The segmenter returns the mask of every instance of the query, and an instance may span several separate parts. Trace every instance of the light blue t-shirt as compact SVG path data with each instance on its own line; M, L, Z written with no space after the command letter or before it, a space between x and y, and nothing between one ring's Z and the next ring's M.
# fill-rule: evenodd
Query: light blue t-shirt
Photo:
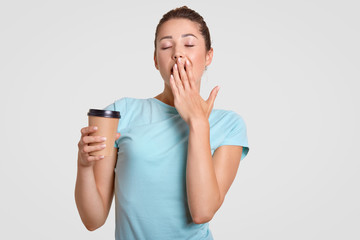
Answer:
M180 116L175 108L154 98L145 99L123 98L110 105L105 109L120 111L121 117L118 127L121 136L114 145L118 148L118 157L115 169L115 196L116 228L115 232L116 240L212 240L213 238L209 229L209 223L201 224L193 224L187 203L186 184L186 166L189 128L185 121ZM243 146L242 161L249 152L245 122L236 112L214 109L209 117L210 129L210 142L212 154L219 147L223 145L234 145Z

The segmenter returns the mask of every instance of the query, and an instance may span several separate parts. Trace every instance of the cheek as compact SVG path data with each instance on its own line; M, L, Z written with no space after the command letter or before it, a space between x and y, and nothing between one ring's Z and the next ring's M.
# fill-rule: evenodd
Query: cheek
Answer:
M158 56L157 59L158 64L160 68L164 65L164 59L160 56Z
M157 53L156 55L157 57L157 61L159 68L161 68L165 65L163 64L166 64L166 56L164 56L164 54Z
M192 64L193 68L193 73L195 78L200 78L202 76L203 72L205 69L205 59L202 57L199 57L191 59Z

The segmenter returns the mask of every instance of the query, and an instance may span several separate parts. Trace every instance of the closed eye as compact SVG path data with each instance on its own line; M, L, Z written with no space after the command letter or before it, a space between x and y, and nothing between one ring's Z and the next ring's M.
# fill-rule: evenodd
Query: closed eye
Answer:
M164 47L160 49L165 50L170 48L172 47ZM196 45L184 45L187 47L194 47Z

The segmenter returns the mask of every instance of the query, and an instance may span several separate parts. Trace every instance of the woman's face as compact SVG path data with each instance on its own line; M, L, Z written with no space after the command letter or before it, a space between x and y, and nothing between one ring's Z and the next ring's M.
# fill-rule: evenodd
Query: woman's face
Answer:
M166 84L169 85L169 80L172 73L172 69L176 61L180 56L183 61L188 59L193 68L193 75L199 88L201 77L206 66L210 64L213 56L213 49L206 52L205 41L199 30L199 24L186 19L171 19L162 24L158 32L158 35L156 40L157 46L154 56L155 66L159 71Z

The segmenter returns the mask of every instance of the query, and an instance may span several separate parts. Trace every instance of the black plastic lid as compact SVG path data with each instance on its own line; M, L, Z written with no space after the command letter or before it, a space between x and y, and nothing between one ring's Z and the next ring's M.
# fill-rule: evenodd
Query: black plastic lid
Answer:
M120 112L118 111L103 110L97 109L89 109L89 111L87 115L90 116L104 117L111 118L121 118Z

